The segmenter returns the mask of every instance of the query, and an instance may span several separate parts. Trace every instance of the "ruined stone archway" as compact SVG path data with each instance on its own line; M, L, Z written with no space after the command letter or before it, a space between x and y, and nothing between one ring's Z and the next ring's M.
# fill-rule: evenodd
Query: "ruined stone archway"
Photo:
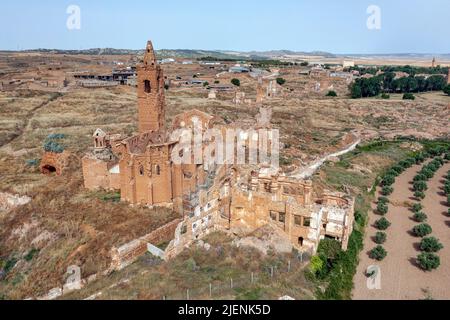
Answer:
M41 170L43 174L52 174L57 172L57 170L54 166L48 165L44 165L46 166L43 166Z

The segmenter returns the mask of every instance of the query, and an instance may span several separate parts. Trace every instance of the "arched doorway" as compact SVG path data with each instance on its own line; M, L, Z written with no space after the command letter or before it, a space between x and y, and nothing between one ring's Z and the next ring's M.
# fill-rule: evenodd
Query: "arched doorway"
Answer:
M45 174L49 174L56 173L56 171L57 171L55 167L50 165L46 165L42 167L42 173Z

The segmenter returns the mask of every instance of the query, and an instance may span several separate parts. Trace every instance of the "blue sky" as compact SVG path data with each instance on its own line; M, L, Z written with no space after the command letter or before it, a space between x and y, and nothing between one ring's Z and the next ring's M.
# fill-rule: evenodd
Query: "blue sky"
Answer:
M156 1L152 0L39 0L0 1L0 49L7 50L42 48L79 49L106 47L138 49L144 47L147 39L152 39L157 49L213 49L246 51L257 50L286 49L302 51L320 50L335 53L450 53L450 0L234 0L219 1L189 0ZM66 26L67 17L66 8L73 4L81 8L81 29L69 31ZM369 5L378 5L381 10L381 30L369 30L365 24L369 16L366 11Z

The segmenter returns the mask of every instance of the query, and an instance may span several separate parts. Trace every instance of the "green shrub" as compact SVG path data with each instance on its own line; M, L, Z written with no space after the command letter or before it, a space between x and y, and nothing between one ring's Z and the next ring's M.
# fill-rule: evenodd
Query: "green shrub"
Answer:
M425 193L421 191L416 191L414 194L415 197L419 199L422 199L422 201L425 197Z
M375 243L380 244L380 245L386 242L387 238L387 234L383 232L377 232L375 236L375 240L374 238Z
M382 99L390 99L390 95L385 93L384 92L381 96Z
M386 175L383 179L381 183L382 186L390 186L395 183L395 176L391 175Z
M414 220L420 223L426 221L428 217L427 216L425 213L421 212L416 212L414 215Z
M387 205L383 203L378 203L377 208L378 209L376 209L378 213L382 215L386 215L388 212L388 205Z
M399 174L403 173L404 172L404 168L399 165L394 165L391 169L398 173Z
M420 212L423 208L422 204L418 203L416 203L412 206L412 210L415 212Z
M385 196L388 196L392 194L394 190L393 187L389 186L384 186L382 189L381 194Z
M418 182L414 182L413 186L413 190L416 191L426 191L428 188L427 183L423 181L416 181Z
M383 217L375 222L375 227L378 229L382 231L387 230L391 225L391 224L387 219Z
M337 97L337 93L334 91L330 90L330 92L329 90L326 96L331 97Z
M38 254L40 250L35 248L32 248L24 257L24 258L26 261L30 261Z
M415 96L411 93L405 93L403 96L403 100L415 100Z
M363 243L364 237L362 232L357 230L365 225L365 219L360 219L356 220L358 228L355 228L350 236L347 251L340 251L329 270L330 270L328 277L329 281L324 293L320 290L316 292L318 299L323 300L351 300L351 293L353 289L353 279L357 269L359 254L363 248ZM364 217L362 213L356 212L356 216Z
M444 186L444 191L446 195L450 194L450 182L446 182Z
M385 249L380 245L371 250L369 254L370 258L380 261L382 261L387 255L387 253Z
M40 162L40 160L38 159L28 159L30 160L26 160L26 165L31 167L36 166L38 166Z
M425 169L422 169L420 173L426 176L427 180L431 179L432 177L433 179L434 173L434 172L428 168L423 168Z
M443 92L448 95L450 96L450 84L446 85L443 89Z
M423 181L427 181L428 179L428 177L423 174L419 174L415 176L413 180L414 182Z
M388 204L389 202L389 198L384 196L382 196L378 198L378 203Z
M239 79L235 78L234 77L231 81L231 83L235 86L239 87L241 84Z
M418 263L423 270L430 271L434 269L437 269L440 265L440 257L433 253L421 253L418 257Z
M13 258L8 259L5 264L4 263L3 269L6 275L8 273L14 268L18 261L15 257L11 257Z
M286 82L287 81L283 78L280 77L276 79L277 84L281 85L281 86L285 84Z
M46 141L43 147L46 152L61 153L65 152L64 151L64 147L61 146L61 145L54 141Z
M437 238L433 237L425 237L427 238L423 238L420 244L420 248L422 251L429 252L437 252L442 249L443 249L443 245L441 244Z
M322 270L324 266L324 262L321 258L321 257L316 255L312 257L310 263L309 267L311 271L315 274L320 273Z
M413 233L418 237L424 237L432 233L432 229L430 225L426 224L422 224L415 226L413 229Z

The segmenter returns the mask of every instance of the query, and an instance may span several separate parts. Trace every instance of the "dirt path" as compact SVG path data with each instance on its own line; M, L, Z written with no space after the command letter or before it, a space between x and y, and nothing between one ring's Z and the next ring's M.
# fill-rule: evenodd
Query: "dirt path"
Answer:
M353 299L358 300L415 300L430 297L437 299L450 299L450 218L446 214L445 198L441 191L443 177L450 168L450 164L448 163L438 171L433 179L428 183L429 189L423 202L425 212L428 216L428 222L433 228L433 236L439 238L445 248L438 253L441 259L441 265L439 269L432 272L424 272L416 266L416 258L419 253L418 246L420 239L411 235L410 231L417 223L411 219L413 214L403 205L407 201L412 202L411 181L421 166L415 166L409 169L399 177L394 185L394 192L390 197L389 213L386 217L392 224L387 233L388 239L384 246L388 254L384 261L378 262L369 258L368 252L377 245L371 240L377 231L373 226L374 221L381 217L371 212L369 225L366 230L366 235L364 243L364 248L360 255L360 262L354 279L355 287L353 293ZM369 265L376 265L380 267L381 273L381 290L368 290L367 285L367 279L365 273Z
M36 112L45 107L49 104L55 101L63 96L62 94L53 94L49 99L45 101L28 111L24 118L24 125L18 128L18 133L12 137L2 145L0 146L0 150L8 152L9 151L8 146L16 140L20 138L23 134L29 127L30 122Z

